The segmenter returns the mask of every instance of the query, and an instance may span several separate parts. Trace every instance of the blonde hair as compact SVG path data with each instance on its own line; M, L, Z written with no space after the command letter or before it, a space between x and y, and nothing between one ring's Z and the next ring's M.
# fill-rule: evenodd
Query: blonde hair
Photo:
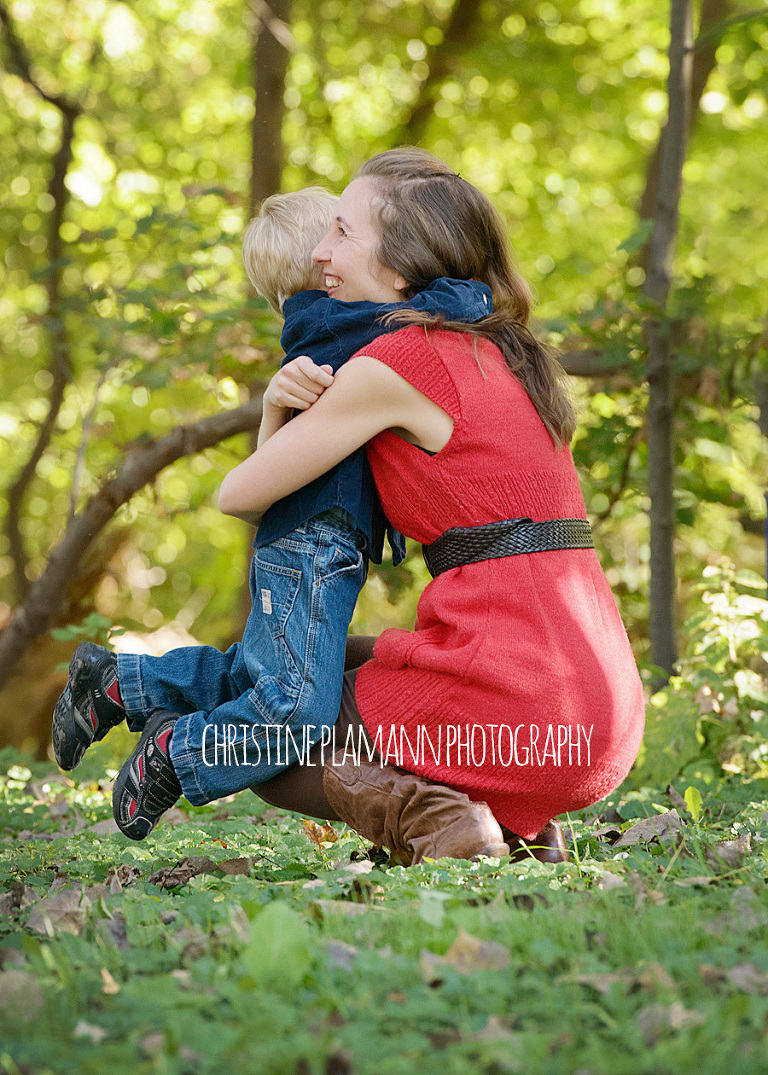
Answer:
M479 280L491 286L494 313L473 324L446 322L424 312L402 310L390 315L388 320L446 327L490 339L501 351L510 370L524 386L557 448L570 442L575 426L575 415L562 368L546 347L527 328L533 302L528 284L515 267L503 220L488 198L439 159L416 147L402 147L378 154L363 165L357 175L374 181L373 211L379 227L378 261L402 276L409 286L404 295L409 297L440 276Z
M249 223L243 236L243 260L249 279L256 290L265 297L275 311L281 315L285 300L303 290L323 287L322 268L312 260L311 253L330 228L337 198L322 187L314 186L294 192L274 195L264 200L257 215Z

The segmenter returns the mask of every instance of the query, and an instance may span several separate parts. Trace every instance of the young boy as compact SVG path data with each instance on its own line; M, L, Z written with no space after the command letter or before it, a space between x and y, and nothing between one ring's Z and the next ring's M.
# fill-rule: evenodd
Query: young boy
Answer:
M53 742L57 761L63 770L75 768L89 745L126 717L131 730L144 730L138 744L116 779L113 797L115 819L126 836L142 840L182 793L196 805L262 782L301 758L338 717L348 626L367 571L368 556L381 563L385 523L363 448L326 474L270 507L259 524L250 578L252 606L242 641L223 653L209 645L175 650L159 658L111 652L90 642L79 645L71 662L68 683L53 712ZM285 351L284 367L306 354L329 378L350 357L377 336L400 327L381 323L381 317L402 306L444 314L447 320L475 321L492 312L490 288L476 281L440 279L405 303L340 302L321 292L322 272L310 254L328 231L336 199L320 187L268 198L244 233L244 264L253 285L286 320L280 341ZM389 530L395 564L405 553L402 536ZM289 728L292 738L278 733Z

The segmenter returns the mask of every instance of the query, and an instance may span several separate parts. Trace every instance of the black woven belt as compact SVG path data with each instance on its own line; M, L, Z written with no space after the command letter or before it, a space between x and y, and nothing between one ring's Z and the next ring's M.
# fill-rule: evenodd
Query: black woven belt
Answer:
M529 553L575 548L593 548L593 542L590 524L586 519L572 518L553 519L535 522L529 518L517 518L471 527L452 527L433 542L423 547L423 555L430 573L434 577L452 568L485 560Z

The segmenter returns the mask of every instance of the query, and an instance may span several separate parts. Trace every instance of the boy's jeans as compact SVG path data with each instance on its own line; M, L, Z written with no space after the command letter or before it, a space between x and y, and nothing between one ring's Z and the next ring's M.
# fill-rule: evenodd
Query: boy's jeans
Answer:
M266 780L303 757L338 718L348 626L368 568L364 537L341 509L331 509L265 547L256 550L251 566L250 585L252 606L242 641L223 652L207 645L174 650L161 657L118 654L118 680L130 730L140 730L153 711L160 708L181 714L174 728L169 754L186 798L196 806Z

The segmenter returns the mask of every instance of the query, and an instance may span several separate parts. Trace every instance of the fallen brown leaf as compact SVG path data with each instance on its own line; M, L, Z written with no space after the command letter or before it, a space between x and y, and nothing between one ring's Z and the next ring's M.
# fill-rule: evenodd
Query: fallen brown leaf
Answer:
M658 988L675 989L675 983L663 966L657 962L649 962L637 969L625 967L612 972L596 973L576 973L560 976L555 980L555 984L575 983L593 988L603 995L608 994L614 985L622 984L633 989L640 989L651 992Z
M38 898L34 890L29 886L18 880L11 882L9 890L0 897L0 914L10 915L14 913L18 910L23 909L35 902Z
M137 868L124 863L116 867L110 867L106 880L106 884L110 895L119 894L123 889L141 878L141 871Z
M429 975L440 967L453 966L459 973L470 974L479 970L495 970L506 969L509 965L510 959L508 949L498 942L482 940L468 933L460 927L456 939L442 958L426 950L422 951L422 972L426 968Z
M161 1032L156 1031L148 1034L139 1040L138 1045L142 1053L146 1054L150 1054L158 1052L163 1049L165 1042L165 1035Z
M514 894L511 898L513 905L519 910L531 911L538 907L547 907L549 903L543 894L539 893L527 894L529 893ZM506 902L501 893L501 907L504 907Z
M609 891L617 888L626 887L626 879L620 875L609 871L603 870L600 876L598 884L598 889L605 891Z
M699 974L703 983L708 986L713 986L727 980L728 976L727 971L705 963L699 966Z
M327 844L337 842L338 836L331 824L321 825L310 819L303 818L302 825L306 834L312 843L321 848L325 847Z
M15 949L3 946L0 946L0 970L24 967L26 961L23 953Z
M253 858L249 857L240 857L222 861L217 864L218 870L229 876L242 875L248 875L253 865Z
M172 935L173 943L181 946L181 953L182 959L195 960L202 958L206 953L208 946L209 938L197 924L190 924L183 927Z
M651 992L658 988L672 990L676 989L676 984L663 965L656 961L652 961L645 964L639 971L636 976L636 982L643 990Z
M79 889L60 889L39 900L31 909L27 925L33 931L51 936L56 933L67 932L80 935L86 925L87 913L91 905L91 900Z
M732 869L738 869L742 864L747 853L751 851L751 834L747 833L734 840L723 841L711 848L707 848L705 852L706 861L713 869L719 872L725 872Z
M768 995L768 974L751 963L735 964L727 973L731 983L744 992L764 996Z
M445 1050L448 1046L461 1041L461 1033L455 1028L449 1027L441 1030L431 1031L427 1031L426 1035L432 1049L436 1051L440 1051Z
M607 843L614 844L618 838L622 835L622 829L616 824L604 824L593 830L588 830L588 835L601 839L605 838Z
M114 995L120 993L120 987L111 974L106 968L101 968L102 989L102 993L106 995Z
M763 894L758 895L751 886L743 885L734 890L730 899L730 906L728 910L707 920L704 925L705 932L717 937L725 935L747 933L764 927L768 922L768 911L765 906L765 899ZM719 876L710 877L711 883L716 883L720 880Z
M706 876L694 876L683 879L676 879L673 883L680 887L706 886L717 881L717 877L710 875Z
M642 840L646 842L656 839L663 841L674 839L676 833L684 828L684 824L676 808L667 812L642 820L626 830L613 846L617 848L631 846Z
M666 787L666 793L673 805L678 811L682 811L690 814L685 799L671 784Z
M661 905L665 903L666 898L663 892L657 889L653 889L645 883L640 874L636 871L629 871L628 878L630 885L635 893L635 910L638 910L647 900L654 905Z
M444 977L445 964L442 958L429 950L423 949L420 954L420 971L423 978L426 983L431 986L435 986L440 984Z
M704 1014L697 1010L687 1010L680 1002L676 1002L671 1005L652 1004L641 1009L636 1018L637 1025L649 1046L655 1045L665 1031L677 1031L701 1025L706 1021Z
M185 885L194 877L204 873L215 873L219 868L218 864L204 856L190 856L180 860L173 866L164 867L158 870L149 877L149 883L164 889L170 889Z
M127 936L127 926L125 918L122 912L113 912L110 918L102 919L99 924L100 933L109 941L113 943L121 951L127 951L130 947Z

